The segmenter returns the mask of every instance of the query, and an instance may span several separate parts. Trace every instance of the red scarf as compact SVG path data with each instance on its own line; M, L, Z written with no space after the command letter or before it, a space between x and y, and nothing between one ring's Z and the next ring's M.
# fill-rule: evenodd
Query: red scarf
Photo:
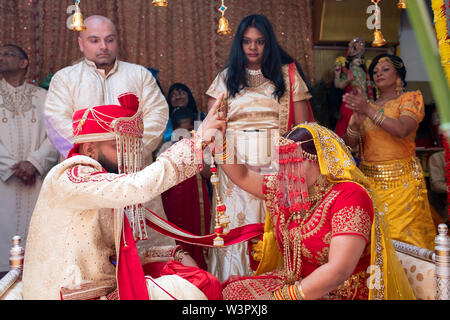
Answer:
M149 296L144 273L140 259L137 250L133 235L129 224L126 215L124 215L123 231L120 243L120 252L117 261L117 280L119 296L119 300L149 300ZM126 239L127 246L124 245L123 236Z
M296 66L294 61L289 66L290 91L290 98L289 107L288 122L287 131L291 130L295 121L294 112L293 90L293 87L295 83L295 70ZM308 108L308 122L315 122L314 117L309 99L307 102Z

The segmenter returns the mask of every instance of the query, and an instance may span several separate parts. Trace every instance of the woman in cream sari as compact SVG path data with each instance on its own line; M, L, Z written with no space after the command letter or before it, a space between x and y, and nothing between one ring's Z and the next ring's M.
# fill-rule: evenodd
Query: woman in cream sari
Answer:
M223 295L225 299L276 299L280 300L315 299L414 299L414 295L393 247L388 227L376 196L372 191L370 183L357 167L343 141L333 132L315 123L298 125L280 140L278 148L279 158L279 172L261 177L240 164L226 164L221 167L230 178L243 189L266 201L267 213L263 239L253 247L253 258L259 262L256 272L252 277L231 277L224 285Z
M300 65L281 48L277 42L273 29L267 18L261 15L251 15L242 20L236 32L227 67L217 75L206 93L209 97L208 105L212 106L221 93L225 94L227 123L226 141L228 146L236 145L239 160L256 171L264 170L273 160L271 141L273 137L283 133L295 124L314 119L308 101L311 97ZM265 203L237 186L219 169L220 184L218 188L219 196L227 208L227 214L231 219L230 229L249 224L264 222L265 210ZM247 243L243 242L229 247L210 250L209 271L223 281L231 275L247 275L252 273L247 256Z

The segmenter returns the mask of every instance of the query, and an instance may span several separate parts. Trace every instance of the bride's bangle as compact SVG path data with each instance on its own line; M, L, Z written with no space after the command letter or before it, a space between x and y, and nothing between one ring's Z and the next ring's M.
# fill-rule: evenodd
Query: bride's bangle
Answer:
M294 284L297 290L296 290L300 296L300 300L306 300L301 284L301 282L297 282Z

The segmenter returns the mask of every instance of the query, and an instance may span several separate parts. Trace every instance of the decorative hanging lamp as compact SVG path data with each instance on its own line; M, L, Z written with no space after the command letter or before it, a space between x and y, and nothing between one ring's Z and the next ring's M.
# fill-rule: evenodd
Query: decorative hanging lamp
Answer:
M375 24L374 39L372 43L373 48L374 47L378 47L383 46L387 44L387 41L385 40L381 31L381 11L378 5L378 4L380 0L371 0L371 1L375 6L376 7L375 12Z
M219 21L217 33L220 35L227 35L232 33L232 31L229 25L229 23L227 19L226 19L224 15L226 10L229 9L225 6L224 1L225 0L221 0L222 3L220 8L218 10L222 15Z
M399 0L397 4L397 7L400 9L407 9L406 0Z
M74 31L82 31L86 30L86 26L84 24L83 17L79 6L80 0L76 0L75 5L75 12L72 19L72 24L70 25L70 29Z
M152 2L153 6L158 7L166 7L168 6L168 2L165 0L153 0Z

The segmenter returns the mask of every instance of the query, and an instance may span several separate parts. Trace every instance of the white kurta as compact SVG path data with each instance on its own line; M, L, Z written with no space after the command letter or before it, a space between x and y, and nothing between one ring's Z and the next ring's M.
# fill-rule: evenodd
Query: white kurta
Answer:
M1 202L0 211L0 271L8 271L9 251L12 245L11 237L18 235L22 237L24 245L26 242L29 222L45 175L57 161L58 153L47 138L43 114L44 110L44 104L47 91L43 89L27 83L17 87L12 86L4 78L0 82L0 195ZM25 186L20 179L13 176L13 171L9 168L20 161L29 161L38 171L35 184L31 186Z
M269 173L271 163L276 157L274 150L274 143L279 135L280 121L280 116L286 108L285 104L289 102L289 91L285 93L284 97L279 101L273 97L275 87L270 80L256 87L248 87L242 90L234 97L228 99L227 124L226 138L227 142L227 149L233 149L236 153L238 160L254 170L258 170L261 174ZM253 223L264 223L265 215L265 202L236 186L219 167L218 175L220 180L218 188L222 200L226 207L226 213L230 218L230 229ZM247 276L253 274L249 264L248 247L246 241L227 247L210 250L208 271L215 275L220 281L224 281L229 277L233 275ZM217 99L222 92L227 96L226 77L226 70L217 75L206 94ZM293 88L293 101L301 101L311 98L305 83L297 71ZM287 65L282 68L287 88L289 88L288 67ZM213 196L214 202L217 197Z
M105 76L103 70L96 68L95 63L86 59L56 72L51 81L45 107L45 117L49 139L58 149L65 158L73 145L72 122L72 116L75 111L89 107L112 104L119 105L118 96L124 93L131 92L138 96L140 103L139 109L143 112L144 126L144 162L146 166L152 163L152 154L161 141L168 121L168 104L151 72L142 66L117 60L112 70ZM176 244L173 240L161 235L151 229L149 235L152 244L141 241L138 245L150 246ZM158 196L144 206L166 219L166 217L160 196Z
M112 208L119 208L148 201L175 185L200 172L200 166L194 164L192 140L184 139L160 156L155 162L138 173L128 174L120 174L102 173L102 167L97 161L85 156L74 156L62 162L51 170L44 181L31 221L28 240L25 250L23 281L23 299L60 299L60 288L75 283L92 282L114 287L116 272L110 258L115 252L114 216Z

